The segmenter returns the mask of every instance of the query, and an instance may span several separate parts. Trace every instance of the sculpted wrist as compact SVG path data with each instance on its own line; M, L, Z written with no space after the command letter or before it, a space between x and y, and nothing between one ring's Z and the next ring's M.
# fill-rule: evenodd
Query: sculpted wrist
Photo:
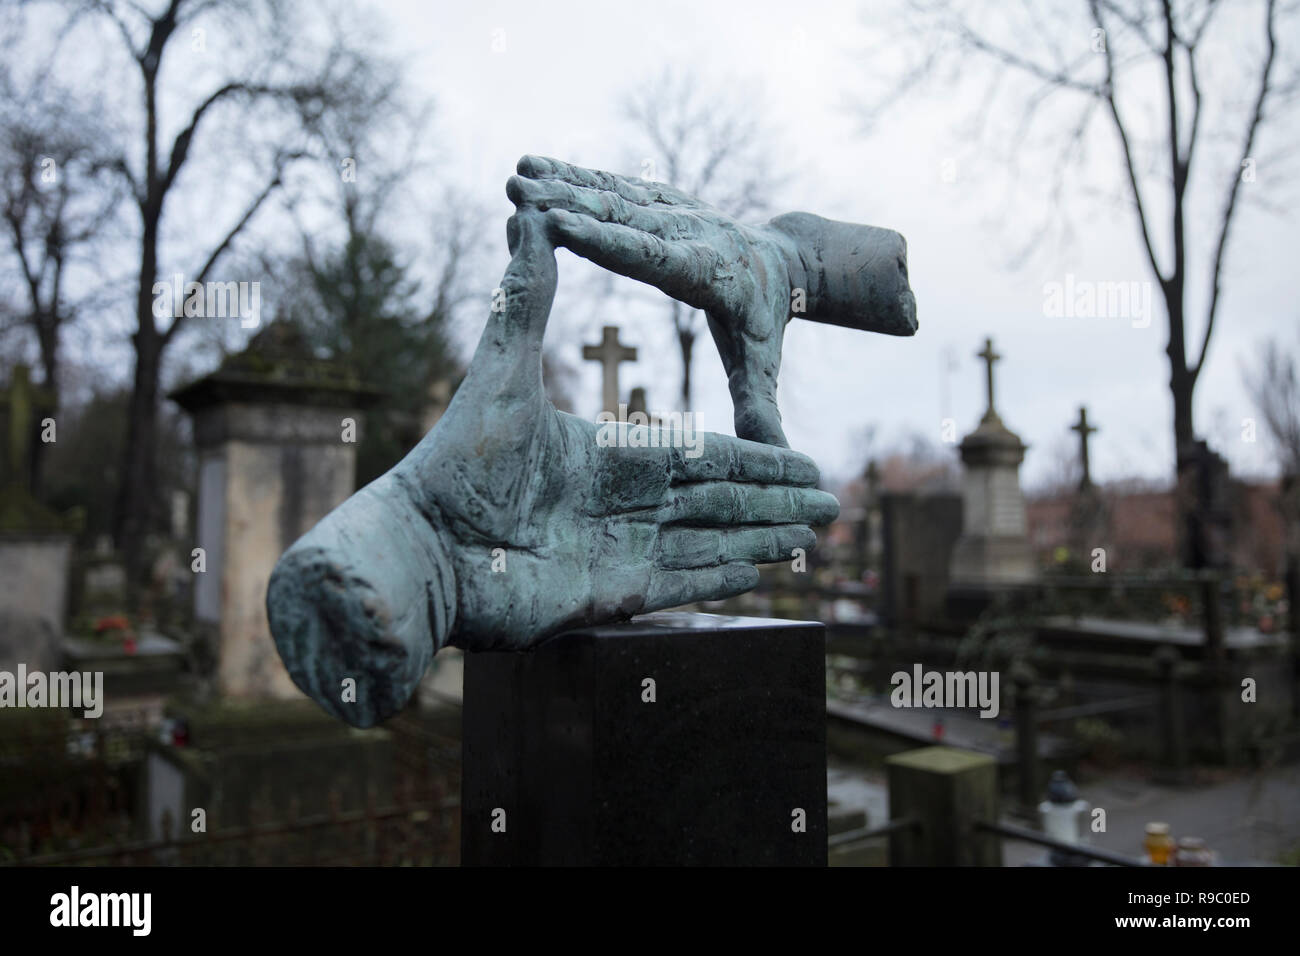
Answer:
M917 328L915 301L908 281L905 240L897 232L876 227L840 222L798 211L776 217L767 225L789 239L787 258L792 272L792 288L801 286L794 280L800 272L808 292L807 313L801 316L814 321L895 335L913 335Z
M808 258L812 251L811 244L801 241L798 234L789 230L781 221L787 218L781 215L762 227L781 251L786 267L792 294L792 310L794 303L793 296L796 290L803 290L803 310L792 314L805 318L811 318L822 311L821 304L823 299L822 272L815 260Z
M436 513L428 520L433 533L426 542L429 552L431 574L427 585L428 601L428 616L434 654L443 647L455 645L456 630L459 623L459 606L458 587L453 558L454 550L449 530L442 521L440 514Z
M355 726L369 727L402 709L415 691L437 649L447 644L458 624L458 603L450 539L437 514L428 512L420 494L394 470L352 496L295 543L280 559L268 583L267 612L275 642L293 681L326 710Z

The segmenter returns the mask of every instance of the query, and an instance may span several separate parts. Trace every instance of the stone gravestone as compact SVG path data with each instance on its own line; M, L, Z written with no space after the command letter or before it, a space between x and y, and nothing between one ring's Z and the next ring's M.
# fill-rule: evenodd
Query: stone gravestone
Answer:
M1081 406L1079 410L1079 420L1069 428L1078 434L1080 439L1080 462L1081 472L1079 485L1071 503L1069 517L1069 547L1075 559L1092 567L1094 550L1104 545L1108 538L1109 514L1106 501L1100 489L1092 480L1091 475L1089 437L1099 430L1088 421L1086 408Z
M1089 446L1089 437L1100 429L1089 423L1087 418L1086 407L1081 406L1079 410L1079 421L1069 428L1074 431L1080 436L1080 461L1081 473L1079 487L1080 491L1093 487L1091 476Z
M648 399L645 387L635 387L630 392L628 404L628 413L629 417L638 414L646 416L646 420L649 421Z
M202 572L195 572L194 607L196 623L214 630L218 690L231 697L292 697L298 694L274 648L265 608L265 587L278 557L294 541L353 492L356 443L360 440L361 410L376 394L338 365L314 359L299 332L286 323L273 322L255 336L246 350L225 360L218 370L170 395L193 417L199 469L196 547L202 549Z
M859 577L875 567L882 542L880 522L881 502L881 471L876 461L872 458L862 474L861 513L860 520L854 524L854 549L857 561Z
M63 636L68 609L70 565L74 535L82 527L80 514L58 515L33 497L32 479L35 444L47 426L42 421L43 413L53 410L52 396L31 383L29 368L20 364L14 368L12 382L0 396L8 428L0 509L0 627L0 670L21 660L33 669L51 669L59 660L58 640Z
M950 594L960 602L969 598L978 603L1002 587L1032 582L1037 576L1032 551L1028 543L1025 505L1019 482L1018 470L1027 447L1003 424L994 404L994 363L1002 357L995 353L990 338L977 356L985 362L988 407L978 427L961 442L963 504L962 534L954 549L950 574Z
M881 595L881 617L893 626L911 627L936 621L944 617L948 596L949 570L956 543L962 532L963 501L956 493L936 492L886 492L881 497L882 549Z
M506 230L512 257L468 372L439 425L399 464L334 510L284 553L269 583L266 602L275 641L295 683L330 713L356 726L371 726L404 708L442 646L465 649L464 863L754 862L820 865L826 858L824 642L821 624L653 615L655 611L742 594L758 584L757 564L789 560L839 513L812 460L789 449L775 396L784 328L795 314L806 319L902 336L917 330L901 235L796 212L748 226L668 186L525 156L506 188L517 209ZM704 432L689 452L680 432L622 423L594 423L557 411L544 395L541 347L556 289L558 246L704 310L729 379L738 438Z
M93 550L81 557L80 606L82 611L110 613L119 612L126 602L127 583L126 571L122 562L114 554L110 537L102 534L96 541Z

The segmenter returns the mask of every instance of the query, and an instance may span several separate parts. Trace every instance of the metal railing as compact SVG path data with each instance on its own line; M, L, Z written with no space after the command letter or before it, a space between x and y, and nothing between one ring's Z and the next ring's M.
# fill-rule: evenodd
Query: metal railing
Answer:
M1050 837L1037 830L1005 823L985 821L975 821L974 825L976 829L1003 837L1039 845L1066 855L1084 858L1116 866L1149 866L1147 862L1109 851L1084 845L1070 843Z
M833 849L839 849L876 839L889 836L894 833L920 827L920 821L910 817L902 817L873 828L861 828L832 835L828 840L828 848Z
M1135 867L1150 866L1148 862L1102 849L1061 841L1036 830L1011 824L979 820L974 822L975 829L1005 838L1036 844L1065 855L1086 859L1110 865ZM828 849L841 850L898 833L921 828L922 822L912 817L901 817L876 827L856 829L833 835L828 840Z
M165 824L163 839L138 841L51 853L0 862L0 866L175 865L340 865L455 864L458 856L458 798L448 798L436 803L422 802L379 809L371 806L355 811L333 812L280 822L248 825L181 837L170 837Z

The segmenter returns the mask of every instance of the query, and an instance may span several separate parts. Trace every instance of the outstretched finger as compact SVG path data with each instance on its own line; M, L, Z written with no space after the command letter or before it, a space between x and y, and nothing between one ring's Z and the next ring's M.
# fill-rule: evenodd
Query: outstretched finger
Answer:
M708 308L710 303L711 279L717 260L716 252L703 243L693 241L669 242L647 232L614 223L603 222L561 209L552 209L545 213L545 220L556 243L608 270L649 284L693 307Z
M709 481L733 481L775 485L816 486L820 478L818 467L809 456L785 447L714 433L701 433L693 443L673 440L674 434L670 433L667 440L661 440L661 444L669 447L672 484L684 484Z
M759 581L759 572L749 564L738 563L715 567L685 570L655 570L652 574L643 613L700 601L719 600L738 595L753 589Z
M734 425L737 437L785 448L789 445L783 431L776 393L784 327L775 323L773 331L768 337L762 338L733 327L733 323L711 311L706 311L706 319L728 376L728 386L733 401Z
M731 529L706 529L681 526L667 526L661 531L658 542L659 566L668 569L702 568L741 562L756 564L792 560L797 550L809 551L816 545L816 535L809 527L798 525L779 525L767 527L747 527Z
M616 223L647 232L667 240L694 239L699 234L700 219L677 212L670 207L653 208L627 201L615 192L578 186L559 180L535 180L513 175L507 182L507 196L518 206L531 205L541 210L564 209L574 213L590 216L600 221Z
M519 175L536 180L560 180L577 186L614 192L625 200L643 205L656 204L678 205L693 208L705 208L705 204L670 185L578 166L547 157L527 155L518 160L517 169Z
M725 482L708 482L681 486L674 489L672 497L662 508L660 514L661 524L676 523L707 527L728 527L738 525L800 524L814 527L827 525L839 515L839 504L834 496L813 488L798 488Z

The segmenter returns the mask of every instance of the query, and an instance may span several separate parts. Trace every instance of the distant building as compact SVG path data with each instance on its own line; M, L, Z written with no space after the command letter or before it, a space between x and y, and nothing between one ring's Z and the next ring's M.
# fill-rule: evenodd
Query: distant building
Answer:
M1171 566L1177 563L1175 511L1172 490L1134 489L1109 484L1098 489L1109 512L1105 529L1091 545L1074 539L1072 516L1078 493L1074 491L1036 497L1026 503L1030 544L1041 566L1060 564L1062 559L1087 565L1093 547L1105 547L1108 571L1139 571ZM1235 568L1280 579L1284 571L1283 530L1278 507L1279 488L1276 482L1249 482L1234 480L1231 484L1231 504L1233 524L1232 563Z

